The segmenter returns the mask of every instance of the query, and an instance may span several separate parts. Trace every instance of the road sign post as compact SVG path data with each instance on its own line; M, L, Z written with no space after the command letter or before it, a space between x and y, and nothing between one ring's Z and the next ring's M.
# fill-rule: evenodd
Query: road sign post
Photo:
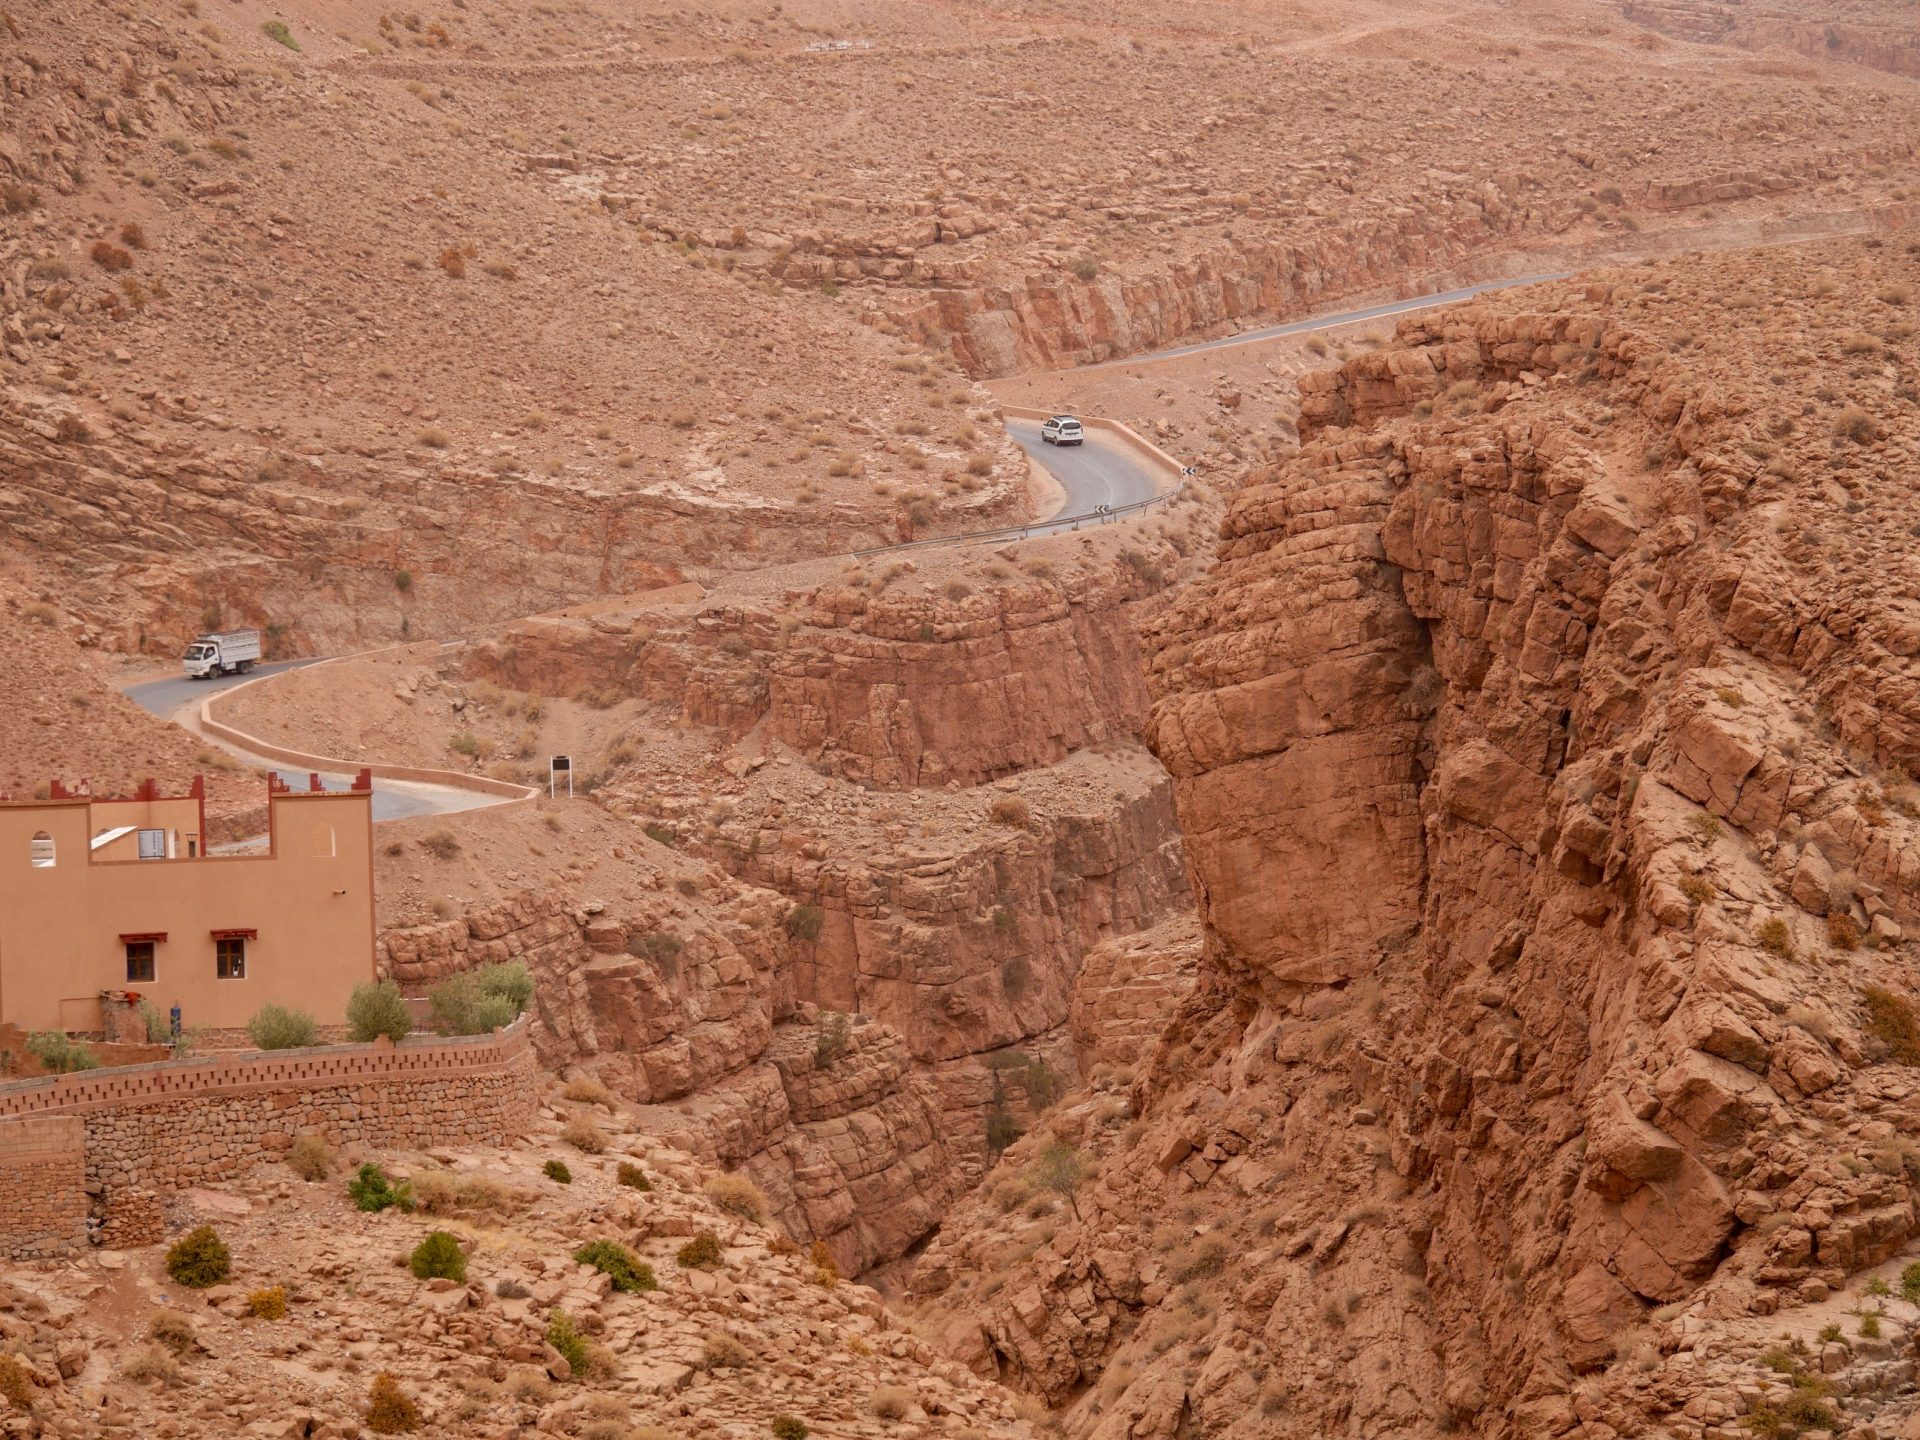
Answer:
M552 755L550 759L549 788L550 799L556 798L559 776L564 774L566 778L566 793L570 799L573 794L571 757L566 755Z

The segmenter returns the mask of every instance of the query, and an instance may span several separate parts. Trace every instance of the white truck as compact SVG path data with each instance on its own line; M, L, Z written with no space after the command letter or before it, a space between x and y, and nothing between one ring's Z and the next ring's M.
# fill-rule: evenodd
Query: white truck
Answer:
M224 632L202 633L188 646L182 657L183 672L190 679L202 679L224 674L244 673L251 670L262 655L260 632L254 628Z

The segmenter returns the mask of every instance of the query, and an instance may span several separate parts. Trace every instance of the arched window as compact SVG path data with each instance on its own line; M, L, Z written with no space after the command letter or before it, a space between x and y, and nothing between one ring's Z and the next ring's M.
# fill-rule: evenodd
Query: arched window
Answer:
M325 822L315 822L311 831L311 856L331 858L337 854L335 832L333 826Z
M33 868L53 868L56 864L56 848L54 839L46 831L39 831L30 840L30 863Z

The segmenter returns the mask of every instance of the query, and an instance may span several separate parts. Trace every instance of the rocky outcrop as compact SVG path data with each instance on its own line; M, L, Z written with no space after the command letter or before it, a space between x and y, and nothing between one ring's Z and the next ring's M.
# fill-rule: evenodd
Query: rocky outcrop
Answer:
M1877 22L1873 16L1839 16L1817 19L1795 14L1789 7L1758 4L1667 3L1663 0L1624 0L1620 10L1625 19L1679 39L1759 50L1777 47L1794 50L1810 58L1859 64L1905 76L1920 76L1920 36L1898 23Z
M1098 1175L1035 1255L987 1205L967 1209L920 1266L955 1353L1067 1405L1075 1433L1143 1436L1301 1429L1361 1435L1631 1433L1655 1416L1765 1417L1739 1316L1785 1323L1920 1234L1916 1172L1889 1143L1916 1094L1912 957L1916 679L1906 661L1905 599L1871 578L1906 571L1914 546L1886 462L1920 452L1920 415L1907 388L1857 419L1842 402L1873 389L1839 363L1814 372L1828 413L1782 405L1779 317L1751 316L1697 352L1681 327L1766 274L1780 294L1817 295L1824 272L1866 294L1895 281L1875 246L1667 266L1658 288L1611 277L1551 294L1548 306L1484 305L1402 324L1399 344L1303 388L1301 454L1234 497L1211 578L1181 596L1154 628L1151 742L1172 771L1206 937L1200 985L1167 1024L1129 1098L1139 1123L1091 1110L1065 1129ZM1837 358L1845 309L1798 304L1795 335ZM1843 527L1863 566L1824 559ZM1870 1421L1884 1402L1861 1391L1843 1414ZM1889 363L1910 364L1911 330L1891 332Z
M649 1131L727 1168L745 1167L769 1194L776 1220L799 1241L826 1240L845 1274L856 1274L901 1255L928 1235L963 1182L927 1081L908 1074L902 1038L879 1024L847 1026L846 1058L816 1066L820 1038L813 1025L774 1023L819 1012L794 1009L777 919L785 904L764 891L742 888L696 908L661 896L618 917L602 902L575 903L556 892L528 892L435 924L387 930L380 938L379 966L411 992L482 963L520 959L536 979L533 1036L543 1064L552 1071L586 1071L639 1107Z

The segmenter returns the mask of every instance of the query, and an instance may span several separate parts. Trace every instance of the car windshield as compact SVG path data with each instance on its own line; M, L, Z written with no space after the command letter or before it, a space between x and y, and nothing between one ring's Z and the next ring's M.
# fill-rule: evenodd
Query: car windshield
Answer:
M185 653L184 659L201 659L208 658L212 653L211 647L200 645L193 645Z

